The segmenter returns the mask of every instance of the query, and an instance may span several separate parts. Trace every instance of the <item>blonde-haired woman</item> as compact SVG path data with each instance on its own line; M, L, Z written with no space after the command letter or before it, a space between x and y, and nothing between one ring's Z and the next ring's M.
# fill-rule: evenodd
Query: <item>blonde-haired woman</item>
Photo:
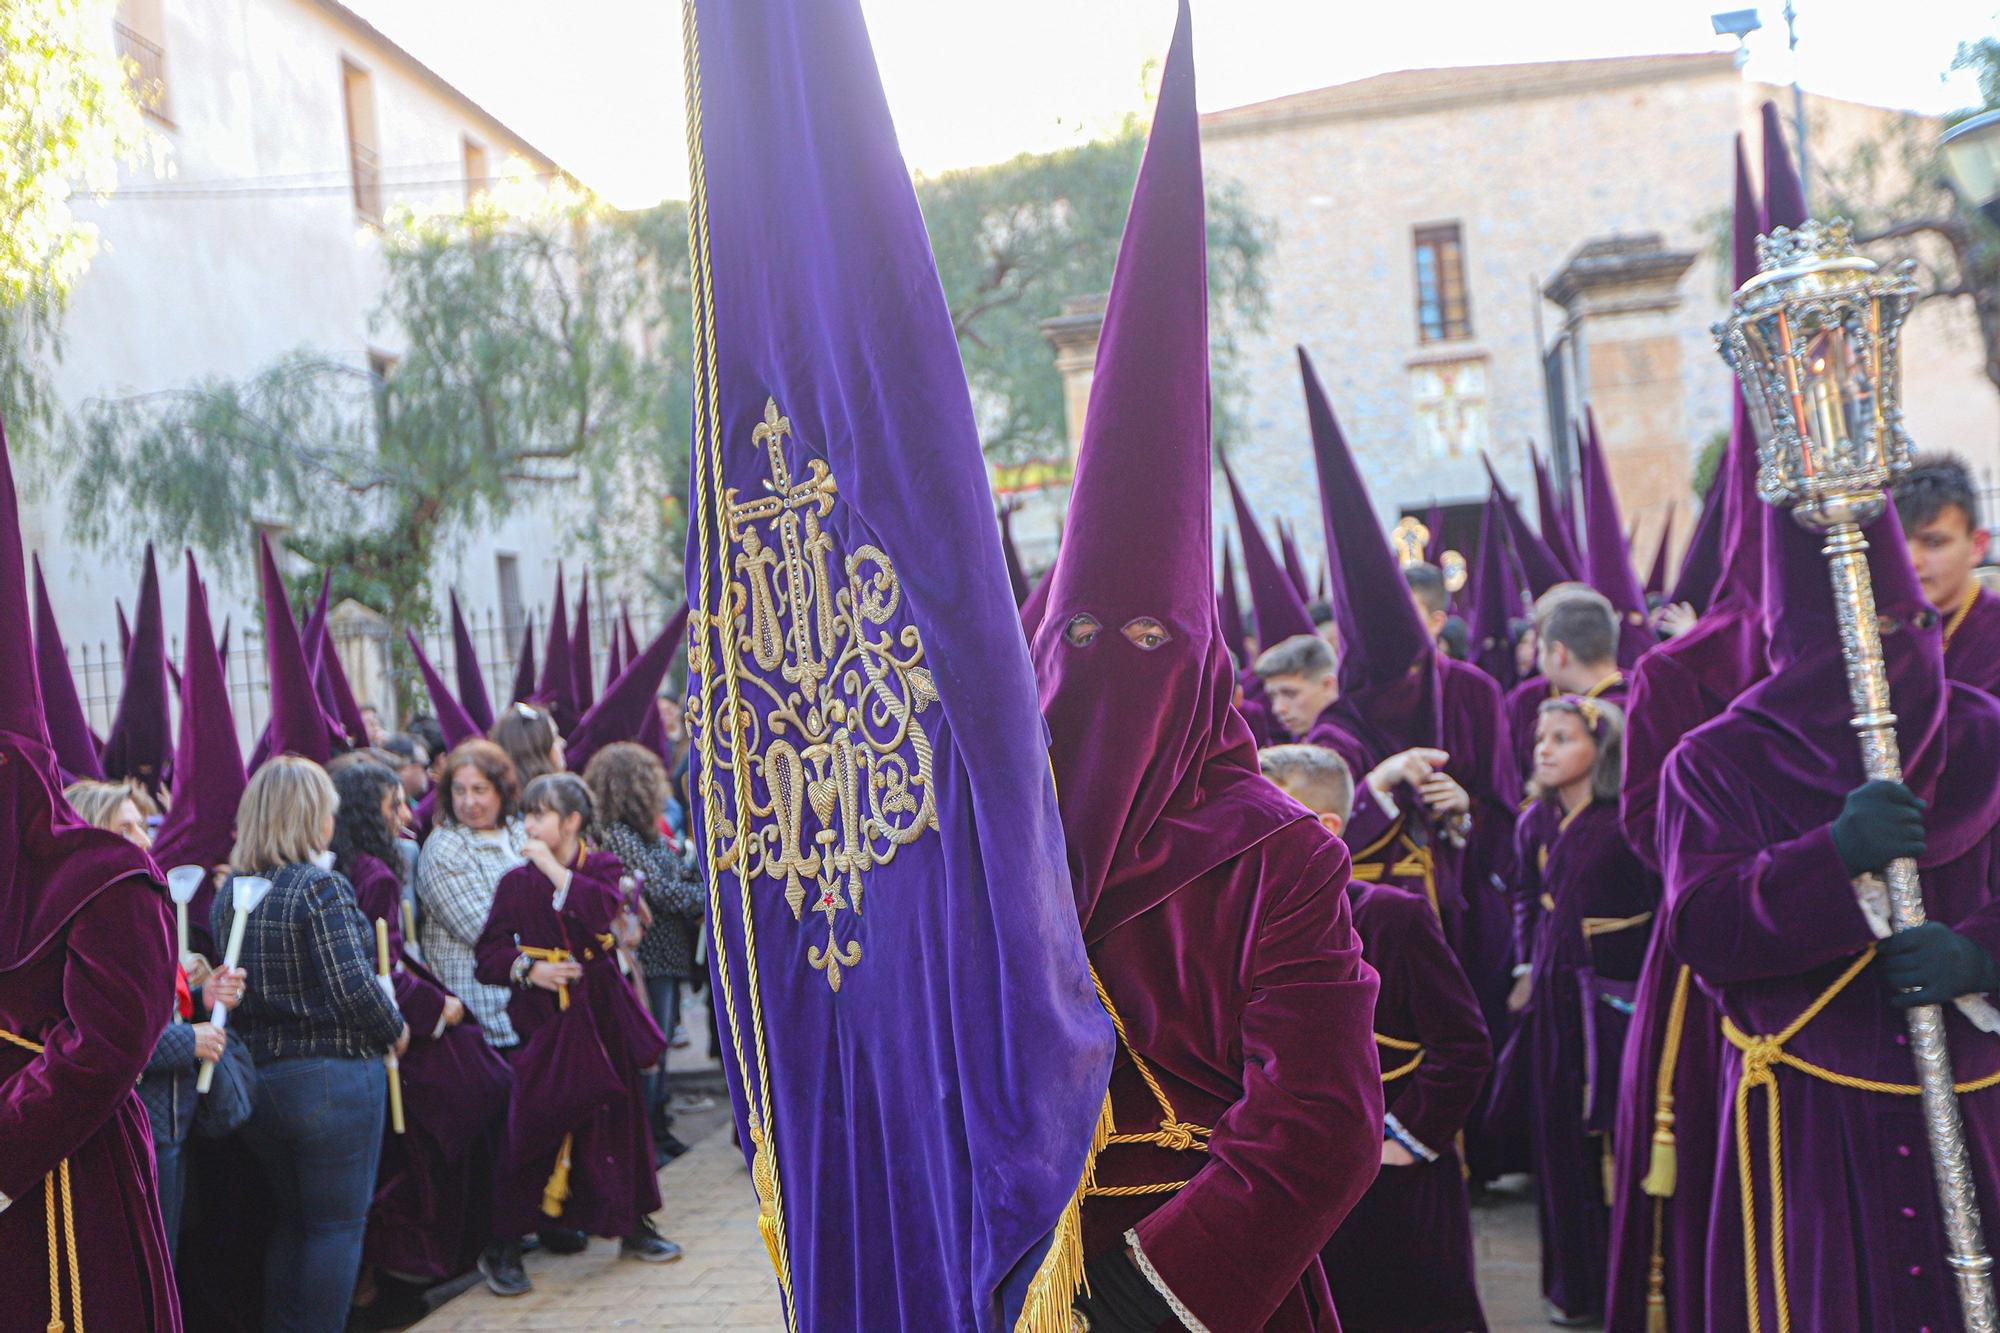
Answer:
M276 1196L277 1224L263 1266L266 1326L309 1333L339 1333L346 1325L375 1179L387 1104L382 1055L407 1045L408 1027L375 979L373 938L346 880L326 865L339 798L320 766L289 754L269 761L251 778L238 809L237 839L229 860L237 875L266 877L273 887L249 918L240 958L249 982L231 1034L246 1045L259 1071L255 1110L243 1131ZM210 921L217 939L226 939L234 913L237 878L218 892Z
M162 1217L170 1258L177 1258L179 1228L185 1196L186 1166L181 1154L193 1127L198 1101L195 1083L201 1061L220 1061L226 1042L226 1030L198 1017L236 1006L243 994L243 972L237 967L190 979L182 969L175 988L175 1016L163 1029L139 1081L138 1092L151 1124ZM152 840L130 784L84 781L65 788L64 797L87 824L119 835L142 850L151 851Z

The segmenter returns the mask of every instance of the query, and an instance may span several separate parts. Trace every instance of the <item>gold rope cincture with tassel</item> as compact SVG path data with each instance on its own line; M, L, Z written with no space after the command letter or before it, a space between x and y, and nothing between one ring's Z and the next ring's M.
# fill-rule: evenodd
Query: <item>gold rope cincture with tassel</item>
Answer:
M1726 1015L1721 1022L1722 1035L1741 1053L1743 1065L1734 1098L1734 1130L1744 1243L1748 1323L1752 1333L1761 1333L1758 1247L1755 1230L1755 1178L1749 1159L1750 1096L1757 1087L1765 1088L1767 1168L1770 1179L1770 1252L1778 1333L1789 1333L1791 1325L1787 1285L1778 1066L1783 1066L1839 1087L1887 1095L1919 1097L1920 1086L1858 1077L1828 1069L1785 1050L1786 1044L1820 1014L1876 957L1872 944L1792 1022L1772 1036L1746 1034ZM1953 1085L1960 1096L2000 1086L2000 1072Z
M70 1163L66 1157L43 1178L47 1238L50 1318L46 1327L47 1333L64 1333L73 1325L74 1333L85 1333L79 1255L75 1226ZM59 1256L66 1257L69 1280L71 1325L66 1325L62 1315L62 1292ZM44 1046L6 1030L0 1030L0 1040L36 1054L44 1053ZM60 1232L58 1225L58 1198L60 1203Z
M1103 1146L1146 1144L1174 1151L1208 1151L1209 1127L1181 1121L1151 1068L1131 1043L1122 1019L1093 965L1091 977L1101 1003L1112 1022L1119 1046L1124 1049L1163 1114L1158 1130L1140 1133L1108 1132L1103 1139ZM1087 1183L1085 1194L1090 1197L1128 1197L1177 1192L1187 1184L1186 1180L1134 1186L1098 1186L1093 1180Z
M1399 815L1389 830L1368 847L1353 855L1350 862L1350 879L1376 884L1390 878L1422 880L1425 896L1435 915L1442 919L1436 881L1435 855L1431 847L1414 839L1406 830L1407 816ZM1399 844L1402 854L1396 861L1390 862L1386 854L1391 844Z
M1664 1254L1665 1203L1677 1189L1677 1157L1673 1087L1684 1033L1692 970L1684 963L1678 970L1666 1022L1655 1085L1655 1120L1648 1171L1641 1184L1641 1192L1653 1199L1653 1230L1646 1301L1648 1333L1668 1333L1668 1312L1665 1291Z
M1424 1049L1420 1043L1392 1037L1377 1032L1372 1035L1377 1045L1389 1050L1414 1054L1403 1064L1392 1069L1384 1070L1381 1075L1381 1082L1386 1085L1414 1073L1421 1065L1424 1058Z
M689 672L699 671L701 689L690 710L702 762L704 863L709 889L709 938L745 1105L746 1124L753 1151L751 1175L758 1199L758 1226L780 1288L787 1329L795 1333L798 1326L784 1225L782 1180L771 1122L770 1072L764 1035L758 963L748 885L742 874L741 841L749 824L747 762L740 734L743 705L736 679L737 647L727 617L711 612L711 600L728 581L729 543L725 537L711 552L710 527L724 496L720 459L720 402L716 362L713 276L710 264L702 111L699 23L694 0L682 0L684 91L690 176L688 229L695 361L691 469L700 603L690 608ZM735 844L723 853L718 829L724 820L715 772L716 664L709 656L711 629L717 629L723 656L725 718L722 723L730 735L736 816L730 827ZM721 871L735 868L754 1063L746 1058L728 947L722 931Z

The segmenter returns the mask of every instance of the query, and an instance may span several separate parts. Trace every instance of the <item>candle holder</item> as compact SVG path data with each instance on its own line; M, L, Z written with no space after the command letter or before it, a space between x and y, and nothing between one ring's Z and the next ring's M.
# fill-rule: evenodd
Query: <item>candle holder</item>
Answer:
M1839 219L1778 229L1758 240L1759 271L1734 294L1728 319L1714 326L1718 350L1740 380L1758 444L1760 498L1788 509L1803 526L1824 535L1854 716L1867 778L1901 781L1902 773L1863 526L1884 513L1888 485L1911 466L1913 449L1901 412L1900 328L1916 296L1910 261L1889 270L1855 251L1849 223ZM1994 1295L1940 1005L1909 1009L1907 1017L1947 1242L1968 1331L1995 1333ZM1901 858L1886 869L1889 929L1900 932L1925 922L1925 911L1915 861ZM1984 1028L1995 1015L1984 999L1964 997L1958 1006ZM1865 910L1871 895L1858 883Z

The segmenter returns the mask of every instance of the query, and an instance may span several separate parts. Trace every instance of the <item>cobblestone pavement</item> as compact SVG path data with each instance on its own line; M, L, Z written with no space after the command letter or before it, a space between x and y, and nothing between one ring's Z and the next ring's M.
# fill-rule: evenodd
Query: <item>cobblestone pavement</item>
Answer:
M784 1327L767 1259L756 1226L747 1174L725 1124L718 1123L704 1140L662 1172L661 1231L684 1246L685 1258L670 1265L649 1265L617 1258L616 1242L597 1240L585 1254L569 1257L530 1254L526 1263L536 1289L527 1296L503 1300L477 1286L452 1300L415 1327L421 1333L512 1333L516 1330L567 1330L578 1333L617 1329L666 1330L749 1329L782 1333ZM1493 1333L1541 1333L1549 1328L1540 1311L1534 1213L1530 1196L1502 1190L1475 1211L1476 1242L1484 1298Z

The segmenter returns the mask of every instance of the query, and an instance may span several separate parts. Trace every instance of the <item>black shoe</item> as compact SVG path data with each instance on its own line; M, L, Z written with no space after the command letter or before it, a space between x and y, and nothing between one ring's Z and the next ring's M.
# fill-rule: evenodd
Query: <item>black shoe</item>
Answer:
M677 1158L688 1152L690 1147L670 1133L656 1139L656 1145L660 1154L668 1160Z
M522 1246L518 1243L489 1245L479 1256L477 1266L489 1290L497 1296L510 1297L522 1295L532 1290L532 1284L525 1273L522 1263Z
M679 1245L660 1236L650 1221L643 1218L631 1235L620 1241L620 1257L629 1257L651 1263L665 1263L681 1259L683 1251Z
M538 1232L542 1249L553 1255L572 1255L582 1253L588 1246L589 1236L583 1231L558 1227L545 1227Z

